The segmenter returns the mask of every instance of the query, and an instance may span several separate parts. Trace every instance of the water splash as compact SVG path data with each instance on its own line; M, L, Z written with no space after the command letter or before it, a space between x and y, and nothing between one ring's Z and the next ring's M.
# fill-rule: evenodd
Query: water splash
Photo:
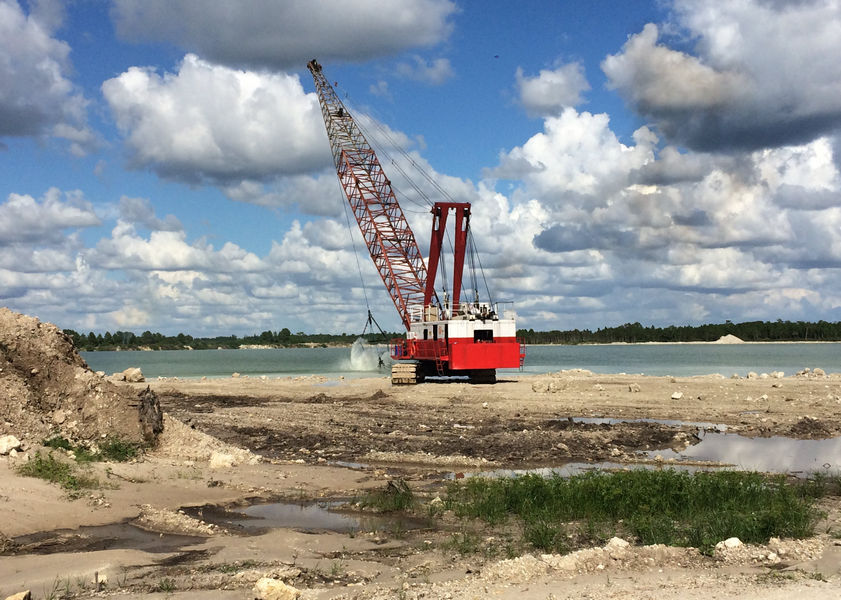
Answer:
M351 348L349 363L346 370L355 371L376 371L390 364L388 349L381 346L370 346L364 338L358 337L354 342Z

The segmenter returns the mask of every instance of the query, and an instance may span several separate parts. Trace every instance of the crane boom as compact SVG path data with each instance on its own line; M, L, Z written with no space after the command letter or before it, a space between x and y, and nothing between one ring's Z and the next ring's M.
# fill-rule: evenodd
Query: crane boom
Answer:
M374 151L322 72L322 66L315 60L311 60L307 66L313 77L339 180L359 226L371 257L408 332L411 322L410 307L424 305L427 270L414 235L397 201L390 181L384 172Z

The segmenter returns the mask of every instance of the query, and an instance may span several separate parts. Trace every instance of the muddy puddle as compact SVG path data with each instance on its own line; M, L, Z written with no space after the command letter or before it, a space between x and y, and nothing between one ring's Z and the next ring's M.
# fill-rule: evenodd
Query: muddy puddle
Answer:
M422 519L400 516L363 514L340 509L347 504L341 501L312 503L290 503L286 502L259 504L233 509L227 509L216 507L208 507L185 509L186 513L234 532L249 535L259 534L271 529L285 528L308 532L327 532L350 533L360 531L375 531L412 530L430 528L430 523Z
M566 422L601 425L603 424L610 425L640 423L645 423L661 425L668 427L694 427L702 430L723 432L727 431L727 425L708 422L698 422L666 419L646 418L618 418L596 417L569 417L566 419L558 419L557 422Z
M126 522L99 526L84 526L74 530L61 530L22 536L14 539L13 554L47 554L77 552L87 552L118 549L131 549L154 553L168 553L180 551L183 547L203 542L203 538L194 536L162 534L144 530Z
M841 473L841 437L819 440L804 440L781 437L750 438L739 435L713 432L700 430L698 434L700 442L679 452L672 450L652 451L644 453L651 458L658 454L664 459L676 459L678 464L682 461L710 461L723 463L739 469L778 473L788 473L798 475L804 475L814 472L822 472L832 474Z

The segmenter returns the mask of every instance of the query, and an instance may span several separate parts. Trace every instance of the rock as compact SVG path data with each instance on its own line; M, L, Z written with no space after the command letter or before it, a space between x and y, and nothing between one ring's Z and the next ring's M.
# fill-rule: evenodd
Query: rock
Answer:
M257 598L260 600L295 600L299 597L301 592L295 588L277 579L263 577L257 581L253 589L258 594Z
M678 391L679 392L675 392L671 395L671 399L674 400L678 400L682 399L683 395L683 393Z
M628 386L628 391L632 393L637 393L641 391L640 387L637 383L633 383Z
M212 469L228 468L233 467L236 461L235 457L231 454L215 451L211 455L209 461L209 467Z
M716 550L728 549L732 549L737 548L743 545L742 541L737 537L732 537L716 544Z
M820 368L816 368L812 370L812 376L817 377L825 377L826 375L825 371Z
M755 372L752 371L747 374L747 379L758 379L759 375Z
M66 412L60 409L53 412L53 422L59 425L63 424L66 419Z
M782 371L774 371L770 374L771 378L777 379L780 379L785 377L785 373Z
M145 381L144 377L140 368L135 367L131 367L126 369L121 373L124 377L124 381L132 383L137 383Z
M31 590L27 590L12 595L7 597L5 600L31 600Z
M0 455L5 455L10 453L11 451L20 449L21 443L19 439L13 435L6 435L0 437Z
M241 374L237 372L233 372L231 376L233 378L240 378L241 376Z
M531 387L533 392L544 393L548 392L549 388L549 383L540 381L542 382L533 382Z

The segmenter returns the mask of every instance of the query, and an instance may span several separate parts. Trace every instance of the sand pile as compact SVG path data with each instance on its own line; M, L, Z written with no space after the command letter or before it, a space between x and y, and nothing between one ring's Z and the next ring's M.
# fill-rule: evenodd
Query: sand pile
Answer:
M128 387L109 382L92 371L78 353L69 338L58 327L0 307L0 436L12 435L20 440L35 444L52 435L60 435L74 442L92 442L106 436L134 443L151 444L162 430L162 413L156 395L149 388L139 393Z

